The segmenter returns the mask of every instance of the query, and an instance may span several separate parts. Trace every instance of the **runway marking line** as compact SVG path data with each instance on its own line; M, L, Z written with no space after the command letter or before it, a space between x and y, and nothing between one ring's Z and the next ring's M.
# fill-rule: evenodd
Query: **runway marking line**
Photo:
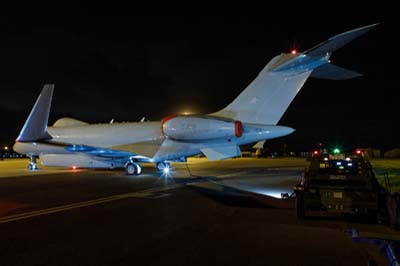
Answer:
M161 192L184 186L181 184L172 184L174 185L169 185L165 187L160 187L152 188L140 191L123 194L106 197L87 201L69 204L61 206L55 207L23 213L0 217L0 224L16 221L33 217L65 211L84 207L96 205L113 201L129 198L144 198L148 197L157 192Z

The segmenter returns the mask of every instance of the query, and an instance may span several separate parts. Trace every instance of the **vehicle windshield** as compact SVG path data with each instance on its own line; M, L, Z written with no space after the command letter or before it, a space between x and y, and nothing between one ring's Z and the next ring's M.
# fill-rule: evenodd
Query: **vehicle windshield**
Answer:
M319 173L321 174L348 175L357 174L358 164L359 163L354 161L338 160L330 160L328 161L320 161L319 166Z

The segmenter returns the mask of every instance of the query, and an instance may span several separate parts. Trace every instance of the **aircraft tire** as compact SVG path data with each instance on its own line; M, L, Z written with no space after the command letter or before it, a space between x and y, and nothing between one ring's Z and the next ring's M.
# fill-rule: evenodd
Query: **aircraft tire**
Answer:
M37 164L33 163L29 163L28 165L28 169L32 171L37 170L38 169Z
M160 162L156 164L156 167L159 172L163 171L164 169L164 168L168 167L168 168L172 167L170 165L170 163L166 162Z
M137 175L138 171L138 167L133 163L128 163L125 168L127 176L128 175Z

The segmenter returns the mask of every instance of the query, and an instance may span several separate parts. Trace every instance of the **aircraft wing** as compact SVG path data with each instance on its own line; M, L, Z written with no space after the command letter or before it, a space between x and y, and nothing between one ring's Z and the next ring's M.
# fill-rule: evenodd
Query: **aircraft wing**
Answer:
M152 159L155 162L168 160L171 161L180 161L179 157L180 158L184 158L192 156L199 154L201 149L206 147L209 145L206 143L191 143L185 142L169 139L165 139L157 152Z
M65 150L72 152L76 152L83 153L90 155L102 157L112 157L116 158L127 157L133 156L138 154L125 151L122 151L113 149L101 148L84 145L77 145L73 144L65 147Z
M239 146L234 144L230 145L223 145L215 143L191 143L183 142L169 139L165 139L158 151L151 160L156 161L154 162L167 160L176 161L176 158L182 158L199 154L201 152L210 160L220 160L240 156L241 152Z
M239 156L241 155L241 152L239 146L235 145L225 145L216 147L209 148L205 148L201 149L202 153L211 161L220 160L226 159Z
M267 140L263 140L258 142L251 148L260 149L258 148L263 148L266 141Z
M116 150L133 153L138 155L139 154L145 157L152 158L157 152L160 148L162 143L162 140L158 140L154 141L145 141L134 143L115 146L110 147L114 150Z
M131 151L127 148L119 147L123 149L118 149L114 147L112 148L107 148L97 147L85 145L80 145L64 143L59 143L51 141L39 142L42 144L56 146L60 148L64 148L65 150L70 152L75 153L83 154L91 156L104 158L121 159L126 159L134 157L141 162L150 162L150 157Z

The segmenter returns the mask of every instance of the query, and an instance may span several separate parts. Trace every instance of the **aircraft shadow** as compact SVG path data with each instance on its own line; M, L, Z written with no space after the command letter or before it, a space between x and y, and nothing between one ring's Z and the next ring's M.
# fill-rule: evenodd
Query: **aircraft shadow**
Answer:
M213 183L207 183L207 187L200 184L190 184L186 187L193 191L225 205L233 207L259 208L276 208L276 207L263 201L258 200L257 198L247 193L238 190Z

